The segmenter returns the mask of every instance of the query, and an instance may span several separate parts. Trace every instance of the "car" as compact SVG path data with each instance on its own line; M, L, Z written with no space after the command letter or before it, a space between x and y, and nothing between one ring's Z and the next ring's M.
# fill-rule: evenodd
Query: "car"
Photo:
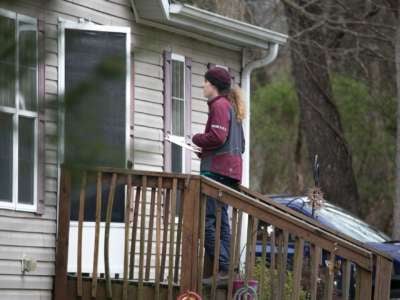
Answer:
M344 234L372 248L389 255L393 261L393 269L391 283L391 298L400 298L400 241L394 241L387 235L345 210L331 203L324 201L322 206L317 209L313 209L311 202L307 196L289 196L275 195L270 197L273 201L286 206L304 215L309 217L334 230ZM288 268L293 258L294 250L294 246L293 241L289 240L288 249ZM257 240L256 256L260 256L262 248L261 241ZM309 255L309 246L305 246L304 255ZM270 247L267 245L267 259L269 260ZM341 283L339 278L338 283L338 288Z

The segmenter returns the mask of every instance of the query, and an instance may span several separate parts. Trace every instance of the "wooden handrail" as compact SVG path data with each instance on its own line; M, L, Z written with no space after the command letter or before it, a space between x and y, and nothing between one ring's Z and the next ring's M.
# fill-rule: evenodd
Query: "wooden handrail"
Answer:
M217 198L220 191L223 191L223 195L220 200L260 219L261 220L266 219L265 214L280 228L295 233L304 238L321 245L325 249L331 250L338 248L336 253L341 256L350 258L364 268L372 271L372 259L371 252L375 252L375 250L371 250L358 243L354 243L337 235L330 230L327 230L318 224L313 224L302 218L297 218L291 214L274 206L264 202L258 201L252 198L204 176L202 179L202 193ZM383 255L387 258L390 259L387 255ZM381 253L378 254L383 256Z
M368 245L364 244L357 240L336 230L321 223L312 218L308 217L305 215L277 202L273 200L268 196L249 189L243 186L239 186L239 190L245 194L255 199L255 200L263 202L287 213L299 219L311 224L319 227L339 237L363 248L365 248L382 256L388 259L392 259L389 255L383 252L376 249L372 248ZM211 179L204 177L207 181Z

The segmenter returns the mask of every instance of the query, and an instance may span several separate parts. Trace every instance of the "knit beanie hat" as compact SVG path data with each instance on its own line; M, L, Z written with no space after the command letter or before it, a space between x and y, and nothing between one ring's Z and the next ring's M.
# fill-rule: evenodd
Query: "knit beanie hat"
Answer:
M227 70L223 68L219 67L213 67L208 70L205 74L205 79L209 81L212 84L219 90L226 90L230 88L231 84L231 76Z

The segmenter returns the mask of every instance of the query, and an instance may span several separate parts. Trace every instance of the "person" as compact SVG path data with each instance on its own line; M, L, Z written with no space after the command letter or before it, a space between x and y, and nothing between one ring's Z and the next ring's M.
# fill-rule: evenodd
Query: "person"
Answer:
M242 155L245 149L245 142L242 124L245 114L241 91L238 86L231 87L231 77L228 71L220 67L212 67L205 74L203 90L204 97L208 99L207 103L209 110L208 118L204 133L195 134L192 138L192 142L202 150L199 156L201 160L200 169L201 174L228 186L237 189L242 179ZM217 206L221 207L221 224L219 264L218 283L223 285L228 277L230 250L230 228L228 214L228 205L222 203L208 196L206 206L205 235L205 253L212 261L214 258L214 253L216 222L216 216ZM203 284L211 284L212 277L203 280Z

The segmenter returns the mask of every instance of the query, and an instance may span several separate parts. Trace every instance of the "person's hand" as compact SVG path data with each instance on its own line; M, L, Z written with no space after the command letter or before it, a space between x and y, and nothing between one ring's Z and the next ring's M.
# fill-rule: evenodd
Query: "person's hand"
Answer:
M185 137L185 143L189 145L193 145L192 136L193 135L188 135L186 136Z
M198 158L201 159L202 157L202 152L195 152Z

